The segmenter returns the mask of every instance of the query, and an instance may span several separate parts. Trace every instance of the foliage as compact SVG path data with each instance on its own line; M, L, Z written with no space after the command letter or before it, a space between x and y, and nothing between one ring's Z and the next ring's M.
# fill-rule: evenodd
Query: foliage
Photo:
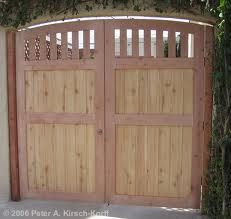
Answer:
M217 26L215 58L215 71L213 77L213 95L214 99L213 116L213 126L211 148L212 155L210 160L207 178L208 188L204 198L204 212L208 214L212 218L231 218L231 0L221 0L219 7L212 12L215 12L219 18L219 22Z
M41 16L46 15L57 15L61 14L65 17L69 12L76 16L83 7L86 11L90 11L96 8L100 8L104 9L112 6L114 8L121 6L122 9L127 8L133 8L134 11L138 11L145 10L151 7L158 12L163 12L170 8L176 11L190 10L195 7L199 8L203 14L207 1L215 6L217 0L156 0L61 0L63 1L57 0L0 0L0 25L3 26L14 27L23 26L33 20Z

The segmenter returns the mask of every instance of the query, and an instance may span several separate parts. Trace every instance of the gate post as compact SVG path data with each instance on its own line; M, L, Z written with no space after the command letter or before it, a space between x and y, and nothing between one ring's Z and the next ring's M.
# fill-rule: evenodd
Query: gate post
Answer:
M14 201L19 201L20 199L19 173L18 154L18 146L17 123L17 105L16 100L17 102L16 95L16 32L12 31L8 31L10 32L7 32L7 62L8 90L8 111L9 115L8 119L9 123L9 133L10 139L9 137L10 151L10 159L11 191L11 199Z
M205 39L204 44L204 76L204 125L204 139L202 153L202 160L203 174L202 178L203 194L206 189L207 185L206 184L206 178L205 174L206 174L208 168L208 164L210 157L209 145L211 141L212 129L212 110L213 106L212 81L213 66L214 46L214 28L209 26L205 26L204 29L204 35Z
M7 62L6 55L7 57L6 46L6 34L5 30L0 30L0 49L1 53L0 58L0 203L2 202L6 202L9 200L10 196L10 187L9 154L9 145L8 124L8 106L7 101L8 103L7 92Z

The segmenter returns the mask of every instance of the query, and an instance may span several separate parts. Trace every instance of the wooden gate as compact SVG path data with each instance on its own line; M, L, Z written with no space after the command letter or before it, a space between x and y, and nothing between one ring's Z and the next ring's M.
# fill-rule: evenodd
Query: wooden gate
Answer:
M199 207L200 198L201 162L200 152L201 138L200 133L202 129L203 109L202 104L203 98L203 27L199 25L160 21L134 20L120 21L106 21L105 31L106 35L106 67L105 71L106 85L106 137L107 201L114 203L127 203L160 206Z
M53 25L17 32L17 89L18 127L21 197L87 200L102 202L179 207L199 208L202 168L201 147L203 143L203 123L204 81L204 27L196 24L147 20L109 20L105 21L87 21Z
M104 80L104 30L103 22L80 22L37 28L33 30L22 31L17 34L17 74L18 122L21 193L22 197L76 199L104 202L104 148L104 88L102 84Z

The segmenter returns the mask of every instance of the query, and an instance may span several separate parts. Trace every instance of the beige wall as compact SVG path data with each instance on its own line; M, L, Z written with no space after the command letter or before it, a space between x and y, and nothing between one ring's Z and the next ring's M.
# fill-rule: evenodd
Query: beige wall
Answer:
M0 30L0 203L8 201L10 196L9 164L9 149L8 128L8 115L7 94L7 77L6 56L6 34L4 30Z

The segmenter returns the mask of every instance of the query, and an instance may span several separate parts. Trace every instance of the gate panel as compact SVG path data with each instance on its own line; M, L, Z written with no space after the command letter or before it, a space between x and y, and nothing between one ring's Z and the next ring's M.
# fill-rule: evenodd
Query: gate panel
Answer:
M38 198L55 198L85 200L100 202L104 201L104 171L98 171L104 169L104 118L104 88L101 84L104 80L104 27L103 22L94 22L90 21L55 25L28 30L17 33L17 77L19 144L21 194L23 198L31 197Z
M201 139L199 134L202 130L202 118L199 112L203 109L201 105L203 98L203 68L201 64L203 60L203 47L200 42L203 41L203 28L198 25L173 22L138 20L117 20L115 21L106 21L105 31L106 35L106 70L106 135L107 201L112 203L141 204L160 206L199 208L200 198L200 184L201 172L197 171L201 169L200 147Z
M192 149L192 129L189 127L181 127L173 126L169 127L165 126L117 126L116 131L116 193L123 195L157 196L162 197L177 197L175 198L185 197L190 194L191 188L191 171Z

